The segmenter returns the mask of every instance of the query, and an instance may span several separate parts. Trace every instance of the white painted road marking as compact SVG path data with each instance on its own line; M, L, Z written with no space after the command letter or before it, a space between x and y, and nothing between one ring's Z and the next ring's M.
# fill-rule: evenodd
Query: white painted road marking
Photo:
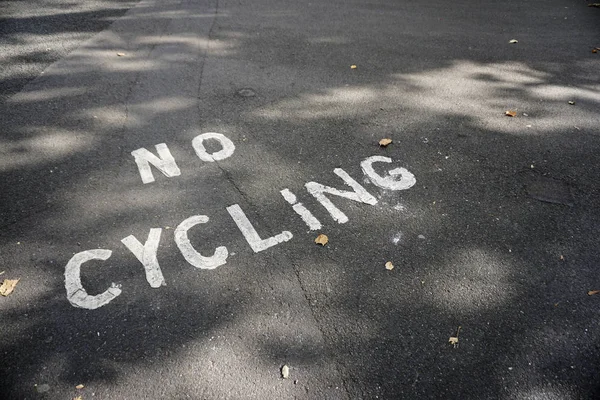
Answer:
M147 184L155 181L150 165L152 165L167 177L181 176L181 172L167 146L165 143L155 144L158 155L158 157L145 148L138 149L131 152L137 165L143 183ZM192 145L198 157L203 161L210 162L221 161L231 156L235 150L235 146L231 140L221 133L209 132L196 136L192 141ZM219 142L223 149L211 154L207 151L203 143L206 140L215 140Z
M280 192L286 201L293 206L293 210L299 215L309 228L311 230L318 230L322 228L320 221L301 203L297 203L297 197L287 188L280 191Z
M357 202L361 202L372 205L375 205L377 202L376 198L367 192L366 189L348 175L345 171L340 168L334 169L334 173L342 178L346 184L352 188L355 192L346 191L342 191L338 189L320 184L315 182L309 182L305 184L305 186L310 194L314 196L326 209L329 212L333 219L339 223L344 223L348 222L348 217L331 202L324 194L325 193L349 199Z
M286 242L293 238L292 232L286 231L266 239L261 239L251 223L248 219L243 211L238 204L235 204L226 208L248 243L255 253L259 252L283 242Z
M74 255L68 263L65 269L65 285L68 301L75 307L93 310L107 304L121 294L121 289L114 283L106 290L102 293L94 296L88 294L81 284L81 265L85 262L92 260L107 260L112 254L112 250L102 249L94 249L81 252Z
M155 181L150 165L151 164L155 166L158 170L168 177L179 176L181 172L177 165L166 144L164 142L159 144L155 145L158 155L158 157L146 149L142 148L132 151L131 153L134 157L136 163L143 183L145 184L150 183Z
M190 241L187 234L188 230L194 226L200 224L209 222L209 217L202 215L196 215L188 218L178 225L175 231L175 241L179 249L187 262L197 268L204 269L214 269L222 265L226 264L226 260L228 256L228 251L225 246L221 246L216 249L214 255L210 257L203 256L195 250Z
M234 152L235 146L231 140L221 133L209 132L197 136L192 140L192 145L198 157L203 161L210 162L221 161L231 156ZM208 153L203 143L206 139L211 139L219 141L222 147L221 150L212 154Z
M364 174L368 176L372 183L383 189L395 190L404 190L408 189L416 184L416 180L413 174L404 168L397 168L389 171L387 176L383 177L376 172L373 167L373 163L376 162L392 163L392 159L384 156L371 156L361 162L361 167ZM401 177L398 179L395 177Z
M81 283L81 263L92 260L107 260L113 252L105 249L96 249L82 252L73 256L65 268L65 286L69 302L76 307L94 309L107 304L122 293L121 289L113 283L111 287L101 294L94 296L88 295ZM315 182L309 182L305 184L307 190L329 213L338 224L348 222L348 217L325 196L332 195L371 205L377 204L377 199L342 169L337 167L334 171L354 191L344 191ZM203 224L209 222L209 217L204 215L194 215L181 222L175 230L174 239L184 258L193 266L200 269L213 269L225 264L229 254L225 246L218 246L211 257L202 256L192 245L188 236L188 230L199 224ZM120 240L144 266L146 279L153 289L166 285L157 257L157 252L162 232L162 228L151 228L145 244L141 243L132 235ZM413 186L416 182L414 175L402 167L390 170L386 176L379 175L373 168L374 162L393 163L389 157L373 156L361 161L361 169L374 185L387 190L404 190ZM266 239L262 239L239 205L235 204L225 208L253 251L257 253L293 238L292 232L284 231ZM133 152L144 184L154 180L150 167L150 163L168 176L180 173L166 145L160 144L155 146L161 159L144 149L139 149ZM223 135L215 133L208 133L197 136L194 140L194 148L201 159L205 161L217 161L229 157L234 151L233 143ZM298 202L297 197L288 189L284 189L279 192L311 230L321 229L321 223L308 209ZM206 139L218 139L224 149L212 154L207 153L202 143ZM401 241L399 237L394 239L394 245Z
M162 230L161 228L151 228L146 242L143 246L133 235L128 236L120 241L137 257L144 267L146 275L146 278L151 287L156 288L167 285L166 283L157 259L157 251Z

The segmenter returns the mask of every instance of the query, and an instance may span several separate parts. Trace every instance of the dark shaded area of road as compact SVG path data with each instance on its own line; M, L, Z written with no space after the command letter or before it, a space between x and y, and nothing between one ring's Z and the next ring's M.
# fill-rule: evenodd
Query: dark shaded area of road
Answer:
M598 271L600 110L598 38L600 11L568 0L446 3L439 1L143 1L0 105L2 133L0 259L5 278L22 278L13 294L1 300L0 371L3 398L67 398L80 394L102 398L347 398L575 399L599 397L599 297L586 294L600 287ZM89 294L99 294L114 282L122 285L122 294L103 307L89 311L70 306L64 289L64 267L74 253L97 248L113 250L110 260L82 266L82 282ZM340 167L378 199L373 206L331 196L350 221L339 225L304 187L309 180L347 190L333 169ZM173 228L192 215L207 215L211 220L190 231L190 240L201 254L211 255L219 245L229 248L228 263L210 271L189 266L173 241ZM372 155L388 156L415 175L417 183L407 191L382 190L365 178L359 162ZM131 234L144 243L151 228L162 228L158 257L167 286L149 287L141 264L120 241ZM169 179L154 170L155 182L143 185L130 151L143 147L154 152L157 143L167 143L182 173ZM238 203L263 238L289 229L294 238L255 254L225 209ZM202 132L221 132L236 144L234 155L216 163L199 161L190 143ZM323 224L322 230L311 232L279 192L288 187ZM330 237L325 248L312 242L321 231ZM291 366L290 380L279 378L283 364ZM383 149L376 142L387 136L395 142ZM458 347L447 343L461 326ZM45 393L35 393L40 384L50 385Z
M36 0L32 1L14 0L0 1L0 101L4 101L11 95L19 91L28 82L35 78L49 65L65 56L84 41L107 27L138 1L116 0L85 1L77 0L68 1L60 0Z

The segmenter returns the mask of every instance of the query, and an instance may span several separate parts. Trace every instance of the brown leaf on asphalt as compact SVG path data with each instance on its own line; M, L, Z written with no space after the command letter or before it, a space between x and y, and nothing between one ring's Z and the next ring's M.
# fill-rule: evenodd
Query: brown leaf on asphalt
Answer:
M593 291L588 291L588 296L596 295L596 294L600 293L600 290L591 290Z
M507 110L506 112L505 110L505 115L511 117L515 117L517 114L517 112L511 110Z
M126 53L119 52L118 51L117 56L121 57L126 55L124 54Z
M325 246L328 242L328 238L327 236L323 234L319 234L315 240L316 245L317 244L322 244L320 245Z
M593 50L592 48L592 53L597 53L598 52L598 48L594 48Z
M388 270L393 270L394 268L394 266L391 261L389 261L385 263L385 268Z
M7 279L5 279L0 287L0 295L5 296L7 296L11 294L16 286L20 279L13 280Z
M76 386L76 389L83 389L84 387L84 385L82 384L80 384Z
M457 335L449 338L449 343L456 347L458 346L459 339L458 338L461 327L460 325L457 329Z
M379 145L383 147L387 147L388 145L392 143L392 139L386 138L379 140Z

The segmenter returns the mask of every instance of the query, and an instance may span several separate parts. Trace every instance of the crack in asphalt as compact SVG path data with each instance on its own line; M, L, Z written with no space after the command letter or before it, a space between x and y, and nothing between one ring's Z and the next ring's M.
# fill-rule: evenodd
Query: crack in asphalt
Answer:
M325 345L332 341L323 328L323 324L317 316L314 308L311 303L309 293L304 285L300 276L300 267L284 254L275 256L282 258L291 265L300 289L307 305L316 327L325 341ZM258 220L261 224L267 227L271 230L275 230L274 226L267 222L267 219L262 216L255 205L250 199L248 195L238 186L230 172L219 163L219 161L214 161L218 168L223 174L228 183L237 191L245 202L253 209ZM351 398L347 380L340 368L341 364L334 359L333 362L335 369L338 374L343 386L347 399ZM337 260L326 254L324 256L332 261L336 261Z
M261 215L256 206L250 198L236 182L231 173L221 165L219 161L215 161L216 166L221 172L226 180L250 207L254 210L259 222L271 230L275 229L271 224L267 222L268 220ZM291 265L300 289L313 319L315 325L319 332L326 342L330 341L320 321L317 317L314 308L312 307L309 294L301 279L299 267L290 259L284 255L277 256L284 258ZM213 33L219 13L219 0L216 0L215 10L212 23L208 33L208 39L205 54L200 69L200 77L198 86L197 99L201 99L201 94L203 81L205 64L209 56L209 51ZM350 394L347 381L344 377L344 375L340 369L340 364L335 360L333 361L335 369L338 374L343 386L347 398L350 398ZM200 115L201 115L200 101L198 101L198 119L199 125L201 121Z
M127 94L124 101L125 115L121 129L122 135L123 137L126 131L125 127L127 123L129 116L129 110L131 98L135 87L140 83L142 75L145 71L140 69L135 75L132 83L129 85ZM158 47L161 42L160 40L155 43L151 45L146 53L143 57L147 62L150 56L154 50ZM169 32L168 28L171 24L173 22L173 18L170 18L165 24L160 35L159 39L161 39ZM179 4L179 8L181 8L184 1L182 0Z
M207 35L207 43L204 56L200 67L198 88L197 95L197 99L201 98L200 97L203 82L204 68L208 57L213 33L219 13L219 0L216 0L215 6L215 10L213 15L213 19ZM198 102L198 112L199 110L198 116L200 116L200 102Z

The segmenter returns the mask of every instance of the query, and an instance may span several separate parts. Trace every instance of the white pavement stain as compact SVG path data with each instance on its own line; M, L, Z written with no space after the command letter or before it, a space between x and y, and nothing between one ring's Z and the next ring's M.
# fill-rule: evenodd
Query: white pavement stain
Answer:
M392 243L395 245L397 245L401 243L403 238L403 233L401 232L399 232L394 235L393 235L392 239Z
M394 210L401 211L405 211L406 207L403 204L399 203L397 204L393 207Z
M179 249L187 262L197 268L204 269L214 269L222 265L226 264L226 260L228 256L228 251L225 246L221 246L216 249L214 255L209 257L202 256L199 252L196 251L190 242L187 232L191 228L199 224L207 223L209 221L209 217L202 215L196 215L188 218L178 225L175 231L175 241Z
M102 293L94 296L88 294L81 284L81 265L86 262L92 260L107 260L112 254L112 250L102 249L94 249L81 252L74 255L68 263L65 269L65 285L68 301L75 307L93 310L98 308L108 303L121 294L121 289L114 283L106 290Z

